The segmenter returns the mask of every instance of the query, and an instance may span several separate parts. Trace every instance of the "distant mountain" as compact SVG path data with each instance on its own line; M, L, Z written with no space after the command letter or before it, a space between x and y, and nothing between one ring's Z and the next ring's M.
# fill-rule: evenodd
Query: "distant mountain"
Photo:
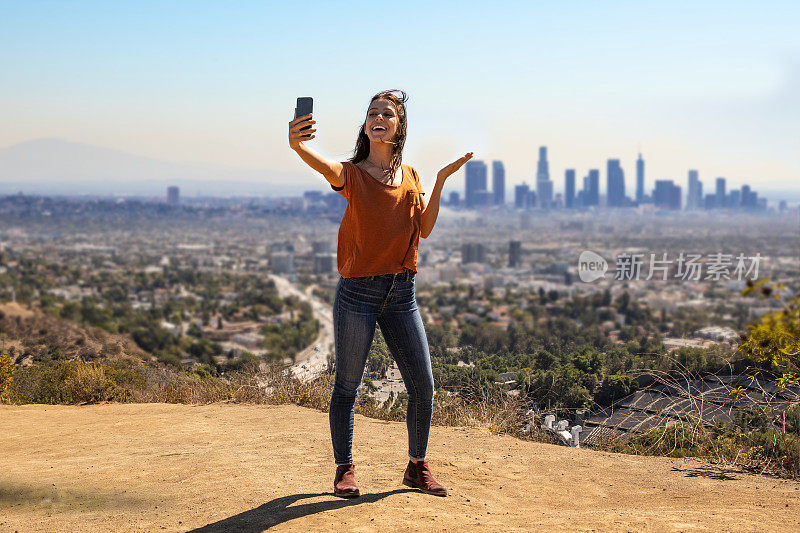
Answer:
M300 195L304 190L321 189L321 184L312 183L307 175L280 173L264 169L243 168L201 163L180 163L140 156L118 150L58 139L39 139L24 142L0 149L0 194L26 193L45 194L97 194L164 195L168 185L180 186L182 196L209 195L218 196L241 195L269 196Z

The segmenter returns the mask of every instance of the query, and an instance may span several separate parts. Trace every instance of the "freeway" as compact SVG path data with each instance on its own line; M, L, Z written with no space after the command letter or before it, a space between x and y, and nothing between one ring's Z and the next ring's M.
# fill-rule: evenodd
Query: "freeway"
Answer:
M284 298L291 295L310 304L315 318L319 321L320 327L319 333L315 341L298 353L291 368L294 375L304 381L310 380L327 370L328 356L333 356L333 332L332 307L312 295L313 285L303 291L287 279L270 273L270 279L274 280L280 296Z

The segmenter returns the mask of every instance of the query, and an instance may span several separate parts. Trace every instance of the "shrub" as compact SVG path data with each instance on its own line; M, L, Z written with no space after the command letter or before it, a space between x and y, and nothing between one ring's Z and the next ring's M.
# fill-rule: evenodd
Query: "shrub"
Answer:
M159 362L177 367L181 366L181 360L180 356L173 351L164 351L159 354L157 358Z
M668 456L673 457L695 457L733 466L760 473L769 472L773 474L795 478L800 477L800 436L788 433L782 433L772 429L762 431L742 432L738 426L721 423L709 425L695 419L687 419L653 428L649 430L626 438L608 439L600 447L610 451L640 455Z
M114 382L106 374L105 366L97 363L88 363L81 360L59 361L53 364L38 363L26 368L17 368L13 377L13 385L16 402L21 403L63 403L67 404L84 403L92 403L113 399L115 390Z
M0 402L6 402L9 398L10 392L13 388L14 363L8 353L4 352L0 352Z
M95 363L86 363L80 360L73 360L64 363L64 382L63 386L66 390L73 403L94 403L112 399L114 391L114 384L106 374L104 365Z

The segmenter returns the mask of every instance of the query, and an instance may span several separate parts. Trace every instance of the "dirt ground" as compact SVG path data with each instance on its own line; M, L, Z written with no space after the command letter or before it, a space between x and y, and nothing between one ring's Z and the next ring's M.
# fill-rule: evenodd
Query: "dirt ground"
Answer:
M432 531L800 531L800 483L718 469L693 461L620 455L520 441L473 428L432 427L429 454L433 473L452 493L444 499L409 490L400 483L406 460L406 424L356 417L355 448L356 476L364 496L350 501L332 496L333 465L327 413L293 406L130 404L106 404L90 406L0 406L0 531L253 531Z

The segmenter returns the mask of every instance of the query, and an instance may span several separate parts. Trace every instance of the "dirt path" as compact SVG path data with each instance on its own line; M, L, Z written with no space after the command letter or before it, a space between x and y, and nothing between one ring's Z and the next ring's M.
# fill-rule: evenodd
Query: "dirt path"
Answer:
M405 488L400 483L405 462L406 424L356 417L355 451L357 478L365 495L355 500L341 500L330 494L333 473L327 413L291 406L130 404L110 404L90 406L0 406L0 531L261 531L273 526L275 531L636 531L796 531L800 530L800 483L713 469L693 461L618 455L521 441L476 429L433 427L428 451L434 473L452 492L448 498L429 496Z

